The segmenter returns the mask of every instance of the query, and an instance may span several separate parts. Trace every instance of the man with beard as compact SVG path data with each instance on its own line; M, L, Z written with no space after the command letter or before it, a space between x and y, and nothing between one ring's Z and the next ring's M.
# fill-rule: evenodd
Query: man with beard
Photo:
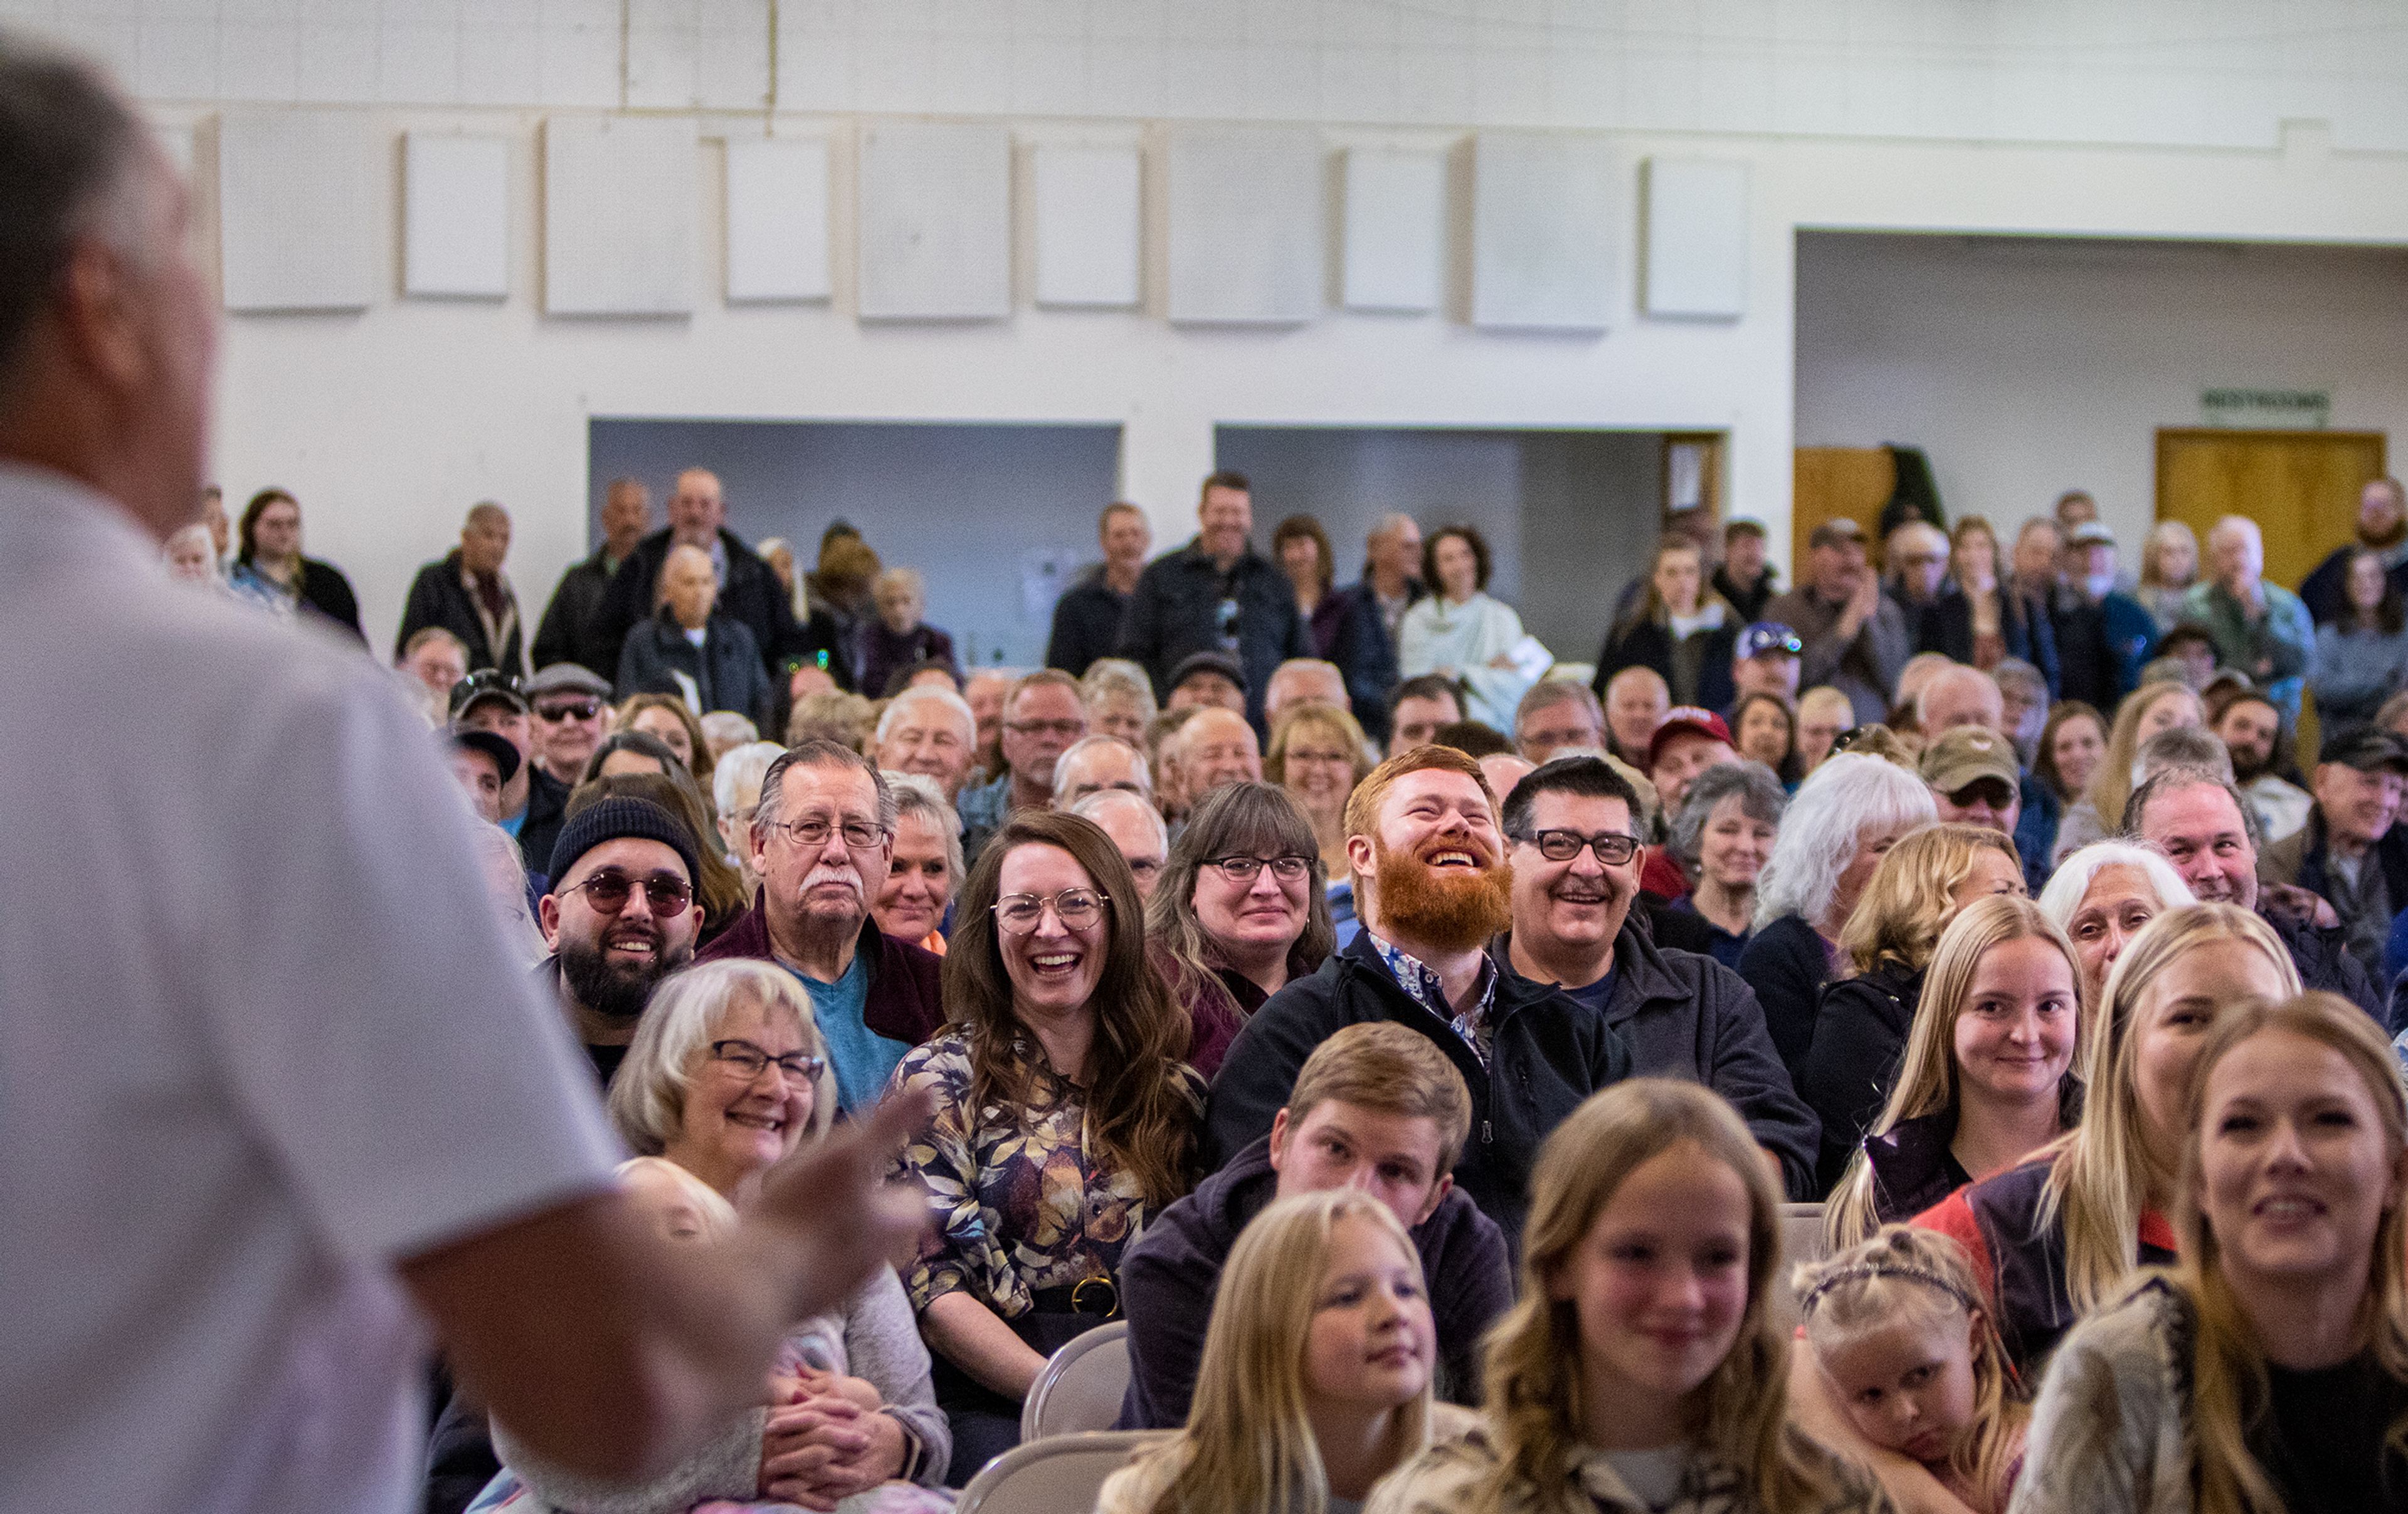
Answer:
M538 977L552 987L601 1080L606 1086L624 1058L652 989L662 978L691 961L703 913L692 886L699 865L694 838L682 822L656 804L628 795L596 801L565 825L551 860L555 887L538 901L538 921L553 955L538 968Z
M1346 1024L1383 1021L1402 1023L1431 1039L1463 1075L1474 1103L1470 1137L1454 1168L1456 1184L1512 1238L1520 1235L1528 1176L1545 1136L1589 1094L1629 1075L1632 1056L1624 1036L1561 990L1502 968L1488 947L1512 922L1512 882L1491 791L1472 758L1450 748L1426 745L1390 759L1357 785L1345 808L1346 847L1362 930L1310 977L1288 984L1253 1015L1233 1043L1211 1090L1206 1116L1207 1164L1218 1168L1268 1133L1312 1050Z
M1660 947L1628 919L1639 892L1644 848L1639 840L1637 794L1607 763L1591 755L1550 761L1513 787L1502 809L1512 879L1512 929L1502 957L1511 977L1557 987L1629 1041L1636 1076L1680 1078L1713 1088L1739 1109L1792 1199L1806 1200L1813 1192L1819 1122L1797 1093L1772 1042L1756 995L1736 973L1708 956Z
M2393 590L2408 598L2408 493L2398 479L2381 476L2365 483L2359 495L2354 542L2337 548L2300 584L2299 596L2317 626L2338 620L2344 608L2344 581L2349 553L2361 547L2379 554Z
M2277 758L2283 748L2282 712L2269 697L2254 691L2245 691L2230 696L2214 715L2211 730L2229 752L2236 782L2254 808L2263 836L2270 845L2294 835L2306 825L2315 801L2307 792L2280 776L2287 762Z
M839 1112L852 1116L878 1100L903 1054L944 1023L939 987L941 959L915 945L892 939L879 931L869 907L882 890L893 858L896 802L882 773L866 756L830 739L802 741L776 760L764 774L750 833L751 867L763 884L752 907L700 954L700 959L749 958L774 962L795 975L808 993L837 1082Z

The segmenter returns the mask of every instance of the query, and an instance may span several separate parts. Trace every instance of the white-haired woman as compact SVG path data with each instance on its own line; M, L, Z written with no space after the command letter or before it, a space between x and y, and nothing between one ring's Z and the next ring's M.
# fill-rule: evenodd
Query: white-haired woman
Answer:
M1819 987L1842 973L1840 936L1866 884L1892 845L1911 830L1937 821L1937 808L1927 785L1913 772L1881 758L1845 751L1824 762L1799 788L1757 881L1754 937L1741 956L1740 971L1756 990L1776 1047L1795 1078L1811 1046Z
M712 775L712 795L717 827L727 859L741 874L744 896L749 902L761 881L751 870L749 839L751 823L767 770L785 750L774 742L757 741L733 748L718 759Z
M2106 839L2076 850L2059 864L2036 901L2042 913L2068 935L2080 963L2082 997L2087 1006L2099 1003L2107 974L2127 943L2158 913L2196 902L2193 893L2162 852L2130 842Z
M941 957L948 943L940 930L949 906L967 874L958 814L943 796L935 780L922 774L888 772L885 776L896 801L892 859L886 879L871 907L881 932L896 939L914 943Z
M798 1323L773 1370L767 1404L735 1418L710 1442L659 1478L633 1486L574 1477L539 1464L497 1426L495 1448L541 1508L633 1514L680 1514L710 1500L775 1500L827 1511L840 1500L894 1482L917 1485L881 1490L872 1508L919 1508L940 1480L950 1455L950 1432L936 1404L927 1354L896 1275L883 1268L839 1311ZM652 997L609 1094L611 1121L631 1151L672 1164L740 1213L770 1166L830 1127L837 1091L807 995L794 976L766 962L731 960L695 966L665 979Z
M925 583L918 569L896 566L880 572L871 588L877 615L862 619L855 630L854 658L857 690L873 700L898 691L889 686L896 678L926 663L944 666L958 683L962 672L949 633L925 623Z

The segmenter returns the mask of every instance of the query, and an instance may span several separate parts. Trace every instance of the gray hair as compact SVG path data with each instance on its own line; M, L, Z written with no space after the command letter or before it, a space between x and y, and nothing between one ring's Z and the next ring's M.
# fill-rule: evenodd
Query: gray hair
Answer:
M1842 752L1825 761L1803 783L1794 797L1758 881L1755 925L1758 929L1792 913L1814 925L1829 907L1841 875L1853 858L1860 837L1870 829L1936 823L1938 810L1928 787L1917 775L1885 759L1855 752Z
M1670 846L1675 856L1690 868L1698 865L1704 830L1715 807L1725 798L1738 798L1742 812L1748 818L1775 828L1777 833L1789 799L1775 773L1760 763L1744 761L1714 764L1697 775L1670 823Z
M888 701L876 724L872 740L883 743L892 725L896 722L911 705L935 702L954 714L973 745L976 739L976 717L964 697L953 690L924 683L905 689Z
M712 796L718 816L749 826L753 808L757 807L761 783L768 768L784 750L775 743L756 740L732 749L716 761L713 773ZM747 805L737 802L748 787L752 793L752 802Z
M31 333L55 293L78 239L98 234L115 251L143 265L166 249L143 247L139 169L150 133L132 108L98 70L61 50L34 42L13 30L0 34L0 375L22 362Z
M798 1029L805 1051L825 1061L828 1053L807 992L794 975L767 961L734 958L689 966L662 979L649 1000L624 1060L611 1082L606 1101L611 1123L633 1153L658 1156L683 1127L685 1098L715 1033L739 997L751 996L767 1012L785 1011ZM824 1065L816 1083L808 1136L824 1135L837 1115L838 1093L832 1067Z
M2162 910L2197 903L2192 891L2161 850L2125 839L2106 839L2080 847L2060 862L2037 898L2039 908L2052 922L2070 933L2072 920L2097 874L2109 866L2136 867L2146 877Z
M1137 792L1150 803L1154 795L1154 781L1144 754L1125 740L1114 736L1098 734L1083 737L1064 750L1056 760L1052 776L1052 790L1056 806L1061 804L1073 762L1082 752L1103 746L1118 747L1127 752L1134 761L1136 775L1142 787Z
M782 791L785 773L796 766L850 770L867 774L875 790L878 822L891 836L896 821L897 802L893 790L874 761L847 746L824 738L811 738L796 745L772 762L765 772L750 830L757 838L765 817L782 819Z
M934 778L923 774L888 771L882 773L896 802L896 823L908 817L924 819L944 840L950 883L957 891L966 878L967 867L962 842L962 826L956 809L946 800Z
M2146 844L2143 825L2148 806L2173 790L2194 786L2208 786L2222 789L2237 807L2253 853L2264 849L2262 827L2255 807L2231 778L2228 754L2227 764L2222 772L2208 766L2180 765L2166 767L2152 775L2136 787L2125 805L2123 836L2128 839Z
M2179 726L2157 732L2141 744L2135 755L2144 777L2164 769L2176 767L2198 768L2216 773L2228 783L2234 778L2229 750L2221 740L2202 726Z
M918 569L908 566L896 566L883 569L873 581L873 590L895 586L907 587L924 602L925 596L925 579Z
M1170 845L1167 826L1159 811L1148 801L1130 791L1111 789L1087 794L1071 807L1069 814L1100 823L1099 813L1106 807L1122 804L1132 806L1144 816L1156 835L1160 848L1167 857Z
M726 741L732 746L757 742L760 738L758 727L749 717L732 710L713 710L700 716L697 722L704 733L707 742L713 740Z
M484 861L505 866L516 888L494 900L509 946L529 967L542 961L550 951L541 932L529 911L526 897L528 881L522 850L516 839L497 825L479 820L474 834Z

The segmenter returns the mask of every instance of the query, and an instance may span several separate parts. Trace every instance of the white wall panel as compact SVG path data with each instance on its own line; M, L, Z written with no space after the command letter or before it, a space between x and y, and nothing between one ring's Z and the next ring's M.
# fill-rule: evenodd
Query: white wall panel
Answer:
M726 298L732 303L824 300L830 296L829 146L824 139L730 138L726 145Z
M694 121L616 118L595 121L553 117L544 122L545 310L554 315L682 315L694 309L699 232L698 140Z
M1168 150L1168 315L1173 321L1205 323L1297 324L1315 319L1323 310L1327 210L1320 137L1312 131L1268 128L1183 131L1173 135Z
M219 137L220 219L225 307L236 311L357 310L371 305L379 286L381 164L369 118L358 111L296 110L271 112L230 112L222 120Z
M868 128L862 135L859 192L860 315L865 320L1001 319L1010 314L1010 138L1002 127L889 122Z
M1742 164L1654 158L1647 163L1644 175L1642 308L1654 316L1735 319L1744 314L1747 279L1748 173Z
M1035 223L1036 300L1040 306L1126 307L1138 305L1140 292L1140 153L1133 147L1038 146L1030 153Z
M1618 307L1617 249L1621 241L1613 152L1592 139L1509 134L1482 134L1474 144L1472 320L1484 327L1595 332L1606 328Z
M404 160L404 293L420 296L503 299L509 294L509 139L496 136L459 136L413 132L406 136Z
M1436 309L1441 298L1445 244L1445 160L1436 151L1354 149L1344 154L1342 298L1348 308L1418 312Z

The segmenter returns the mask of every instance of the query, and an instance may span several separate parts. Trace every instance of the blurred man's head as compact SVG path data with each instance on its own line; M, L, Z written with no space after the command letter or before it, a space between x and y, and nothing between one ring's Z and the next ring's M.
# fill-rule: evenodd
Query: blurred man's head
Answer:
M1559 750L1573 748L1602 750L1605 745L1604 713L1594 693L1584 684L1550 679L1538 683L1522 698L1514 718L1514 742L1521 755L1533 764L1543 764Z
M1623 668L1607 683L1604 712L1612 751L1628 761L1643 767L1656 728L1661 724L1670 707L1669 686L1661 676L1644 665Z
M1392 755L1432 741L1439 728L1460 721L1464 717L1462 703L1454 684L1442 677L1435 674L1420 676L1398 685L1393 703L1389 749Z

